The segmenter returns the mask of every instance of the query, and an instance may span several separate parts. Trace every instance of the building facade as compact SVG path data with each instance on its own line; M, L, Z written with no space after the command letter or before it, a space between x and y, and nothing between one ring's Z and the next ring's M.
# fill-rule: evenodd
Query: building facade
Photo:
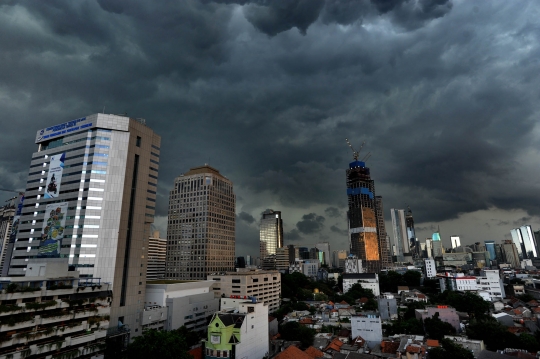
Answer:
M214 281L213 291L215 296L219 297L223 296L228 297L232 296L249 297L254 297L259 301L267 305L271 313L279 309L281 293L281 274L277 271L247 271L231 272L220 275L209 275L208 279Z
M504 253L504 262L508 263L509 264L514 268L519 268L520 266L520 259L517 247L513 241L511 240L504 240L502 244L501 243L502 251L503 255Z
M402 263L405 261L404 256L410 252L405 215L405 211L402 209L397 209L391 208L391 214L392 226L394 238L394 255L396 256L397 262Z
M100 278L104 282L111 283L114 295L111 310L111 323L121 322L130 326L133 335L140 334L139 312L143 309L148 241L151 225L154 219L160 148L160 137L145 125L145 120L106 114L95 114L39 130L36 135L37 151L32 155L21 216L16 238L8 244L3 274L22 277L34 261L52 260L65 262L79 271L81 278Z
M436 269L435 260L431 258L426 258L425 260L424 258L426 277L428 278L432 278L436 277L437 273Z
M348 254L346 250L334 250L333 253L333 266L337 268L339 268L343 270L345 269L345 262L347 258Z
M348 204L348 213L350 244L350 253L355 255L362 260L364 265L369 272L378 272L385 266L391 263L389 258L388 247L386 240L386 231L380 227L384 221L379 220L384 217L380 211L382 208L382 198L376 199L374 180L371 179L370 170L366 167L364 162L356 160L349 164L349 168L346 172Z
M329 242L320 242L316 244L316 248L321 252L323 253L323 261L321 261L321 265L326 265L330 267L334 264L332 264L332 259L330 255L330 246Z
M350 321L351 321L352 339L356 338L359 336L365 340L368 347L372 348L381 343L383 337L382 328L382 323L381 318L378 314L374 313L365 313L360 315L352 315Z
M160 238L160 234L159 231L154 231L152 235L149 237L148 244L148 252L147 271L146 276L147 280L155 280L164 278L165 274L166 252L167 244L167 240L163 238Z
M526 225L518 228L512 229L510 233L513 241L516 246L520 259L529 259L538 257L538 248L534 234L531 225Z
M283 223L280 211L269 210L262 214L262 218L260 224L260 258L263 260L270 255L277 255L277 248L283 248Z
M451 247L453 249L459 247L461 247L460 237L456 235L452 235L451 237L450 235Z
M199 167L191 168L188 172L175 179L174 188L170 191L167 235L166 278L186 280L204 280L209 274L230 271L234 270L235 256L235 202L236 198L233 189L233 183L212 167L206 165Z
M379 278L377 273L345 273L342 275L343 279L343 293L347 293L354 284L359 283L364 289L368 289L372 290L373 294L376 296L380 295Z

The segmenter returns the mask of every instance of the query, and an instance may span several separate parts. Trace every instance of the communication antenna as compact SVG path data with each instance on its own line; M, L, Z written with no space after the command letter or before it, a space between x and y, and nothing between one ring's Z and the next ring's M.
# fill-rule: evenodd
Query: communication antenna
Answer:
M360 147L361 148L357 151L354 149L348 139L346 137L346 142L353 152L353 157L357 162L360 153L365 143L365 140Z

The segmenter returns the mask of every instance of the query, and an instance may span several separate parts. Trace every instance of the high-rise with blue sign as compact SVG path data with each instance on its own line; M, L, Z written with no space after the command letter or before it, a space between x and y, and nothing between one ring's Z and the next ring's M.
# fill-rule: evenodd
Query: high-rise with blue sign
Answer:
M366 272L378 272L391 263L386 232L384 226L384 220L382 208L382 197L375 195L375 187L374 182L371 178L369 168L365 166L365 162L356 160L349 164L349 168L346 172L347 181L348 211L349 232L350 240L350 253L361 259Z
M28 269L45 262L64 262L80 273L81 280L98 284L105 282L110 283L113 291L110 318L112 326L119 322L131 328L131 335L142 334L140 315L144 308L146 281L146 272L150 226L154 221L161 138L146 126L144 120L100 113L87 116L42 129L37 132L35 141L36 151L32 155L18 229L8 245L3 272L4 276L24 276Z

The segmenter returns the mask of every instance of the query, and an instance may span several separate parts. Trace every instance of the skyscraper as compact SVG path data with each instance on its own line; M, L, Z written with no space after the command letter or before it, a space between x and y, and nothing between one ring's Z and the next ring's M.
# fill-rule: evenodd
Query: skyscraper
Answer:
M230 271L234 270L235 256L235 195L233 191L233 183L214 168L206 165L192 168L188 172L176 178L169 197L169 211L167 233L167 247L166 278L188 280L205 280L208 274Z
M502 243L502 251L503 251L506 263L510 264L513 268L520 268L520 260L519 255L516 244L511 240L504 240Z
M433 240L430 238L426 238L425 244L426 258L432 258L433 256Z
M148 243L148 250L147 275L147 280L156 280L164 278L165 274L166 260L166 256L167 240L164 238L160 238L160 231L154 231L150 237Z
M90 281L101 278L101 282L112 283L111 323L121 322L130 326L133 335L141 334L140 316L145 300L147 253L150 227L154 220L155 204L161 138L147 127L144 120L99 113L45 128L37 132L36 139L37 151L32 154L19 227L15 238L9 243L4 270L10 276L23 276L27 268L34 263L50 261L64 261L81 273L80 277Z
M365 163L357 160L357 156L355 153L355 160L349 164L349 168L346 172L347 184L348 208L348 214L351 254L356 255L362 262L365 267L367 272L379 272L382 268L384 263L388 263L388 246L386 243L386 233L384 228L380 228L380 219L383 213L379 213L379 208L382 208L382 198L376 199L374 182L371 178L369 168L365 166ZM380 243L384 235L384 243Z
M451 242L451 245L452 249L456 248L461 246L460 239L460 237L456 235L452 235L450 238Z
M432 236L433 256L436 257L442 256L443 252L444 254L444 249L442 243L439 232L434 232Z
M405 261L404 256L410 252L409 247L409 242L407 233L407 229L405 215L405 211L402 209L396 209L392 208L391 213L392 225L394 237L394 243L396 251L397 262L401 262L401 263Z
M278 248L283 248L283 224L280 211L276 211L269 209L262 214L262 218L260 224L260 258L263 260L271 255L276 255Z
M486 240L485 242L485 246L486 250L489 254L490 260L496 260L495 242L492 240Z
M534 234L530 225L526 225L518 228L512 229L510 233L511 233L512 239L516 246L519 255L521 259L530 259L538 257L538 248Z
M321 262L321 265L325 264L329 266L330 268L332 265L332 259L330 256L330 244L327 242L320 242L316 244L316 248L324 253L324 262Z

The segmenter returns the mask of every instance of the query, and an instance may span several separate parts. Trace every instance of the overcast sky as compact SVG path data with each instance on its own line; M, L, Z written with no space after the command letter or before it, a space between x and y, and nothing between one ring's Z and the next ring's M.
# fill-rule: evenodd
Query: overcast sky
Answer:
M439 226L447 247L450 234L460 234L466 244L490 239L501 242L513 227L527 223L540 230L539 129L540 97L540 5L539 1L401 0L204 0L123 1L13 0L0 3L0 111L3 129L0 133L0 187L24 190L36 131L41 128L102 111L146 118L149 127L162 136L156 226L165 233L168 197L175 176L207 162L233 181L237 199L237 255L257 255L259 214L268 208L282 211L285 225L285 244L310 244L329 240L332 249L348 249L345 172L353 154L344 141L347 136L356 147L365 141L363 154L372 153L367 162L376 185L376 194L383 196L388 231L391 236L390 209L412 207L419 239L424 240ZM1 200L9 199L10 193L0 192Z

